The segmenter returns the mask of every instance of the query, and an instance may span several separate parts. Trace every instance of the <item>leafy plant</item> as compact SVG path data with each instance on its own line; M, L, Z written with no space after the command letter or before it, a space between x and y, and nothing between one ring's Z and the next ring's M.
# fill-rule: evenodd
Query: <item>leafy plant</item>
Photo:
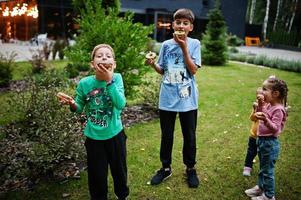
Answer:
M0 87L5 87L9 86L9 83L12 78L12 68L14 64L14 60L17 54L14 52L10 53L12 54L6 55L6 56L0 53Z
M152 26L147 27L142 25L141 23L133 23L133 13L126 13L124 17L118 17L118 11L110 8L107 15L106 12L97 1L88 0L80 11L82 17L77 20L80 26L80 33L76 40L76 44L69 49L66 53L66 55L72 63L89 63L91 59L90 55L95 45L102 43L106 43L112 46L115 52L115 57L117 64L116 72L120 72L123 77L125 88L126 97L135 96L137 91L134 87L143 84L143 75L150 69L144 66L144 57L143 52L146 51L149 39L148 35L152 32L153 28Z
M29 84L28 90L10 94L8 112L20 114L23 113L22 121L13 122L0 128L0 132L4 135L0 142L0 186L5 185L8 189L11 184L26 179L33 181L42 176L58 176L62 163L67 162L73 162L83 160L84 153L81 132L82 127L77 116L69 111L69 109L60 105L57 100L56 95L62 86L67 87L71 83L63 81L57 73L53 71L49 71L36 79L31 78L27 80Z
M204 35L203 34L202 47L202 57L204 64L211 65L224 65L228 59L228 56L226 40L226 24L223 17L220 9L219 8L220 3L217 1L214 9L210 10L208 15L209 19L209 21L206 27L206 31Z
M227 45L232 46L240 46L244 44L244 41L240 38L235 35L230 34L228 35L227 36Z
M30 64L31 62L32 68L32 72L35 73L41 73L46 67L45 57L44 50L38 49L36 51L32 51L33 55L32 54L32 59L29 60Z

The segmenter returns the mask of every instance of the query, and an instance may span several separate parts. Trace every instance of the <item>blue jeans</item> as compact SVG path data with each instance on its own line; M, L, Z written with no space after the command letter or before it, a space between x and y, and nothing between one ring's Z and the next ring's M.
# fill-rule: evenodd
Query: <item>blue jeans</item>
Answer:
M258 155L260 162L260 169L258 177L258 186L262 189L264 193L268 198L272 198L275 194L275 179L274 174L275 164L279 154L280 148L280 144L277 138L275 137L258 137L257 143L258 147Z

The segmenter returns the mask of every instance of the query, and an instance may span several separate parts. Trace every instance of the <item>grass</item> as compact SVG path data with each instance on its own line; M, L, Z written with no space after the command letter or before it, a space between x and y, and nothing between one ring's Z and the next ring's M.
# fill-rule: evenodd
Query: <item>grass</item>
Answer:
M158 120L143 124L139 124L127 129L128 175L130 191L129 199L138 200L196 200L200 199L209 200L221 199L226 200L245 200L250 199L243 194L245 189L252 187L256 184L258 167L258 159L254 166L254 174L250 177L243 177L242 172L251 122L248 119L252 104L255 98L255 91L269 75L273 74L287 81L289 89L289 103L291 107L285 129L280 137L281 145L281 151L279 159L276 164L276 199L291 200L299 199L301 195L301 155L300 151L301 143L301 120L300 116L301 106L300 96L301 90L301 74L256 66L230 62L226 67L205 67L197 72L197 79L200 93L199 102L199 113L197 133L197 163L196 167L201 181L200 187L196 189L189 189L184 178L184 168L181 151L183 142L179 122L176 123L175 136L173 151L173 173L172 177L159 186L150 186L146 183L160 166L159 156L160 142L160 128ZM48 182L44 182L32 192L20 191L5 194L4 199L28 199L32 200L49 199L61 199L63 193L71 194L67 199L78 200L89 199L87 184L87 173L82 171L80 180L72 180L63 184ZM115 199L113 191L112 180L109 175L109 199Z

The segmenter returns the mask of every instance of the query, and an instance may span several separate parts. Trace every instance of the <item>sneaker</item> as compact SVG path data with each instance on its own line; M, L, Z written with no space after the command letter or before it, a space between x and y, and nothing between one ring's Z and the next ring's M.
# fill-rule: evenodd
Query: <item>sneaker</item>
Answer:
M252 168L248 167L244 167L243 170L243 176L251 176L251 174Z
M172 175L171 168L160 168L162 169L158 170L151 180L151 185L156 185L160 184L160 183L168 178Z
M192 188L197 188L199 185L199 180L197 176L196 170L194 169L186 169L187 181L189 187Z
M250 197L256 197L261 196L263 192L262 191L257 184L256 186L250 189L245 190L245 194Z
M269 198L265 196L265 194L260 195L262 196L252 197L251 200L276 200L275 197Z

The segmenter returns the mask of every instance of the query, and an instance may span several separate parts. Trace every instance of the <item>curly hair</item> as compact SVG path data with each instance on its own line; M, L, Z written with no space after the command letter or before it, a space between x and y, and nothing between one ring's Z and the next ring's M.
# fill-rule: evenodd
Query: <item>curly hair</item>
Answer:
M279 97L282 101L285 107L287 106L288 87L287 86L286 82L283 80L279 79L274 76L270 76L267 80L267 81L271 86L272 91L279 91Z

